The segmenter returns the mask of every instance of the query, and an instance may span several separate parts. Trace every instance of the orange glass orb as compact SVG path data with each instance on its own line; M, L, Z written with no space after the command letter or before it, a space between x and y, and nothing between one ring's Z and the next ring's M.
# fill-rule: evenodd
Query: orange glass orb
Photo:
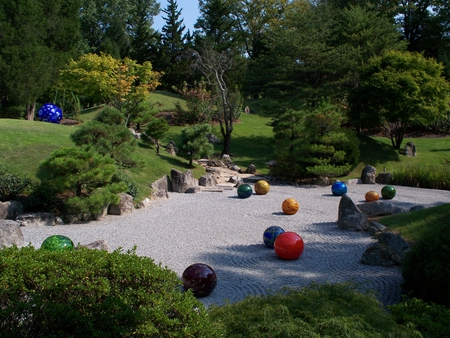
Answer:
M365 195L365 200L368 202L378 201L379 199L379 194L377 192L373 191L368 191Z
M289 199L284 200L282 204L282 209L284 213L288 215L292 215L296 214L299 209L299 203L293 198L287 198Z
M256 195L264 195L268 193L270 188L270 186L268 182L264 180L261 180L257 181L254 187Z

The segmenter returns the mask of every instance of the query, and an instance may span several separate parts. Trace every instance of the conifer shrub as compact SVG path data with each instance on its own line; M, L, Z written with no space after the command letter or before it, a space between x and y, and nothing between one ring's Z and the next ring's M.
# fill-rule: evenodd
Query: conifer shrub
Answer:
M13 247L0 250L0 331L2 337L212 337L218 336L213 329L204 307L190 292L181 292L180 281L174 272L155 264L151 258L137 256L134 250L124 253L118 250L111 253L104 251L81 248L70 251L53 251L28 247L19 248Z

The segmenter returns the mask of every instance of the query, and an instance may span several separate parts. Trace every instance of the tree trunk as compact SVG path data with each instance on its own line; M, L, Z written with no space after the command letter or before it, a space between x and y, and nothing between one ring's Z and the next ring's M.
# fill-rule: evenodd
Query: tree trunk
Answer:
M34 120L35 112L36 102L32 103L34 104L28 105L26 107L26 118L27 120L32 121Z

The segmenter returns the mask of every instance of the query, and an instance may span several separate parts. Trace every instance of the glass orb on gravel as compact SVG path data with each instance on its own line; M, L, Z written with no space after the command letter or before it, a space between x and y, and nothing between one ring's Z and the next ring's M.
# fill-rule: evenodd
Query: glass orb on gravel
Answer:
M269 226L264 232L263 236L263 240L265 245L270 248L274 248L274 243L277 237L281 234L285 232L285 230L278 226Z
M338 181L333 184L331 188L332 192L333 195L338 196L342 196L347 193L347 185L343 182Z
M381 194L384 199L390 199L394 198L396 194L396 190L393 186L389 185L387 185L383 187L381 191Z
M304 242L301 236L294 232L288 231L279 235L276 239L274 244L274 248L275 252L279 258L286 260L295 260L300 257L304 250Z
M253 191L252 187L248 184L242 184L238 186L237 193L240 198L247 198L251 196L253 192Z
M182 281L184 290L192 290L195 297L203 297L207 296L215 289L217 282L217 276L215 272L211 267L206 264L202 263L196 263L191 265L185 269L182 275Z

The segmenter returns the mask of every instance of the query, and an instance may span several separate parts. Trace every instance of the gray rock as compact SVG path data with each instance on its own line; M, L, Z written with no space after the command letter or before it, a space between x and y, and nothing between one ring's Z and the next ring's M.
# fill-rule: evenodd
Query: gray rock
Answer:
M213 173L209 173L199 178L199 184L200 186L209 187L213 187L217 185L218 183L216 178Z
M422 205L417 205L412 207L411 207L409 211L414 211L426 209L426 207Z
M370 235L375 236L379 235L382 232L386 231L387 229L388 228L380 223L374 221L370 221L368 230L370 234Z
M208 138L209 143L214 144L221 144L222 142L217 138L218 137L213 134L210 133L206 135L207 140Z
M374 202L359 204L357 206L362 213L369 217L374 217L394 214L394 209L392 204L384 201L374 201Z
M376 178L376 183L379 184L383 184L387 185L392 183L392 173L386 172L381 172L383 173L379 173Z
M165 190L157 190L151 194L151 198L154 200L167 199L169 199L169 193Z
M397 256L387 247L379 243L377 243L365 250L362 256L361 261L362 264L374 266L383 266L388 267L398 265L400 260L398 256Z
M250 164L246 170L245 172L249 174L254 174L252 175L256 174L256 166L254 164Z
M169 143L166 147L166 152L173 156L176 156L177 152L177 150L172 143Z
M237 172L241 172L241 168L235 164L231 163L229 163L228 166L229 169Z
M369 229L369 222L367 216L364 215L355 204L348 195L344 194L341 198L339 205L338 218L338 227L341 229L357 231L361 231Z
M119 195L120 199L119 203L114 205L115 204L111 204L108 209L108 214L115 215L121 215L133 212L134 210L134 201L132 196L128 194L124 193L120 193Z
M23 213L23 208L22 204L18 201L15 201L11 200L13 201L0 202L0 219L6 219L15 220L17 216L18 216Z
M413 157L417 156L416 146L414 142L411 141L407 143L404 148L404 155Z
M164 176L151 184L151 188L156 191L160 190L171 191L171 186L170 177L167 175Z
M361 180L363 184L375 184L376 182L376 180L377 172L375 167L368 165L363 169L361 176Z
M232 162L231 159L230 155L228 154L224 154L221 159L223 163L227 164Z
M138 208L144 208L148 207L151 203L151 200L149 198L145 198L145 199L140 202L139 201Z
M179 193L185 193L187 189L196 187L198 186L198 182L194 177L194 176L190 169L185 172L184 173L178 170L174 169L172 169L170 174L172 186L172 191Z
M104 250L109 252L110 250L109 244L104 240L98 240L96 241L95 241L86 245L80 245L80 247L84 247L89 249L98 250Z
M48 226L63 225L64 223L61 218L56 216L52 213L40 212L36 212L32 213L28 213L22 214L16 217L16 222L18 222L21 226L25 227L42 226Z
M0 220L0 249L7 247L15 246L19 247L24 245L24 238L19 223L12 220Z
M388 232L381 232L377 237L379 243L387 247L394 253L396 257L399 257L399 262L400 264L406 254L410 249L410 245L405 241L401 235Z

